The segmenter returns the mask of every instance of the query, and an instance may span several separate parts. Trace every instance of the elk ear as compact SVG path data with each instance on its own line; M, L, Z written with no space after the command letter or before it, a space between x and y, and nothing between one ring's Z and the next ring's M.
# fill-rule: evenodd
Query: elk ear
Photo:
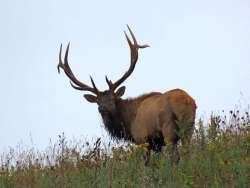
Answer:
M88 102L92 103L96 103L97 101L97 97L93 95L87 94L85 94L84 97Z
M116 93L115 92L116 97L119 97L123 96L123 95L125 92L126 87L124 86L123 86L119 88Z

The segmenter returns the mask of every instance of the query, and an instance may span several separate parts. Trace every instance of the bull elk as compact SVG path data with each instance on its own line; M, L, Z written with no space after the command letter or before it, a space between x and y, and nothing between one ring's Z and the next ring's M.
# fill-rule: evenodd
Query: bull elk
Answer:
M135 98L123 99L121 98L125 91L125 86L119 87L131 74L134 70L138 57L138 50L144 48L149 47L149 45L140 45L138 44L134 35L129 26L127 26L132 39L132 42L125 31L124 33L130 48L130 68L124 73L122 77L115 82L113 82L106 76L105 78L108 86L108 90L102 91L98 90L91 76L90 77L92 86L87 85L76 78L71 69L68 63L69 44L68 43L63 62L61 57L62 49L62 45L60 46L58 70L60 74L60 68L63 69L70 81L71 86L75 89L92 93L95 95L85 94L84 97L89 103L97 103L99 113L101 114L105 128L111 137L118 140L122 139L126 141L130 141L136 144L148 143L149 151L152 150L159 152L165 144L165 142L171 143L172 148L175 152L178 140L180 140L184 144L189 143L193 132L196 108L195 100L184 91L180 89L176 89L165 92L166 93L154 92L148 93Z

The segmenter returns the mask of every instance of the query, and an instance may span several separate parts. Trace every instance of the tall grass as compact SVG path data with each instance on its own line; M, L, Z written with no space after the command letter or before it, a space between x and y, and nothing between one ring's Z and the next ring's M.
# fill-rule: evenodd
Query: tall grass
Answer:
M37 151L33 148L27 149L21 147L17 149L10 149L9 152L1 154L0 187L7 188L22 188L71 187L75 188L90 187L179 187L243 187L250 187L250 120L248 112L230 111L229 115L212 115L207 123L202 120L198 121L190 146L185 146L179 145L179 150L181 159L177 165L170 164L170 156L168 150L168 144L161 153L151 153L149 164L145 165L144 157L146 149L142 146L134 146L133 144L125 143L121 145L107 144L103 144L99 137L95 142L79 141L69 141L63 134L58 137L58 142L52 144L43 152Z

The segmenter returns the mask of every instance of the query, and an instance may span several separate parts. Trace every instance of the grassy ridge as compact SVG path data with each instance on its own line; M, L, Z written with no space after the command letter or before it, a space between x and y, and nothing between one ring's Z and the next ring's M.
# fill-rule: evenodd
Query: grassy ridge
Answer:
M120 146L113 147L109 144L103 145L100 139L91 144L85 141L81 141L72 144L66 139L64 135L60 135L57 143L48 147L47 151L41 152L30 149L16 151L12 149L8 153L1 156L0 187L9 188L18 187L16 188L71 187L75 188L90 187L179 187L250 187L250 120L248 112L241 113L238 111L231 111L227 117L223 115L219 116L211 116L210 120L206 125L201 119L197 124L191 144L188 148L181 145L179 147L179 151L181 159L178 165L171 165L169 161L168 143L161 154L151 153L151 158L149 164L145 167L144 158L146 149L142 146L136 147L130 144L124 144Z

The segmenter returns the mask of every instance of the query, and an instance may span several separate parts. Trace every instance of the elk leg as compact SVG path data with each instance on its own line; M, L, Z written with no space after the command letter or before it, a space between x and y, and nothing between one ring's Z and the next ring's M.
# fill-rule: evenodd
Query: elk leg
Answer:
M159 153L157 152L161 152L162 148L162 146L166 145L165 144L164 142L164 138L162 134L162 133L159 132L158 134L155 135L157 136L151 137L148 138L148 142L151 147L151 148L153 151Z
M184 134L181 138L182 145L187 146L189 146L190 145L193 132L193 128L194 130L193 126L188 126L185 128L188 130L185 130ZM191 124L193 125L193 123Z
M145 164L147 166L148 166L150 159L150 155L152 148L150 144L147 148L147 150L144 156Z
M165 145L164 140L164 139L163 135L159 132L159 134L158 134L154 137L148 137L148 139L147 140L149 145L148 145L146 154L144 158L145 160L145 165L149 165L148 164L150 160L150 154L152 149L153 151L159 153L157 152L161 152L162 148L162 146L164 146Z
M189 158L190 154L191 141L194 128L194 124L193 122L189 123L187 122L189 121L185 122L185 126L184 126L179 130L184 129L182 132L182 136L180 137L182 145L183 150L182 150L183 152L183 156L184 154L187 158L188 156Z
M191 141L192 135L194 130L195 114L195 108L194 110L192 106L186 104L182 104L183 113L177 113L180 115L175 119L178 119L174 122L177 124L178 128L178 136L180 137L182 145L187 146L189 146Z
M164 122L162 126L162 132L164 139L165 143L170 147L170 159L172 164L176 164L178 163L180 158L179 153L177 148L177 144L179 139L179 137L177 133L177 129L178 129L177 125L175 123L172 118L165 118Z

